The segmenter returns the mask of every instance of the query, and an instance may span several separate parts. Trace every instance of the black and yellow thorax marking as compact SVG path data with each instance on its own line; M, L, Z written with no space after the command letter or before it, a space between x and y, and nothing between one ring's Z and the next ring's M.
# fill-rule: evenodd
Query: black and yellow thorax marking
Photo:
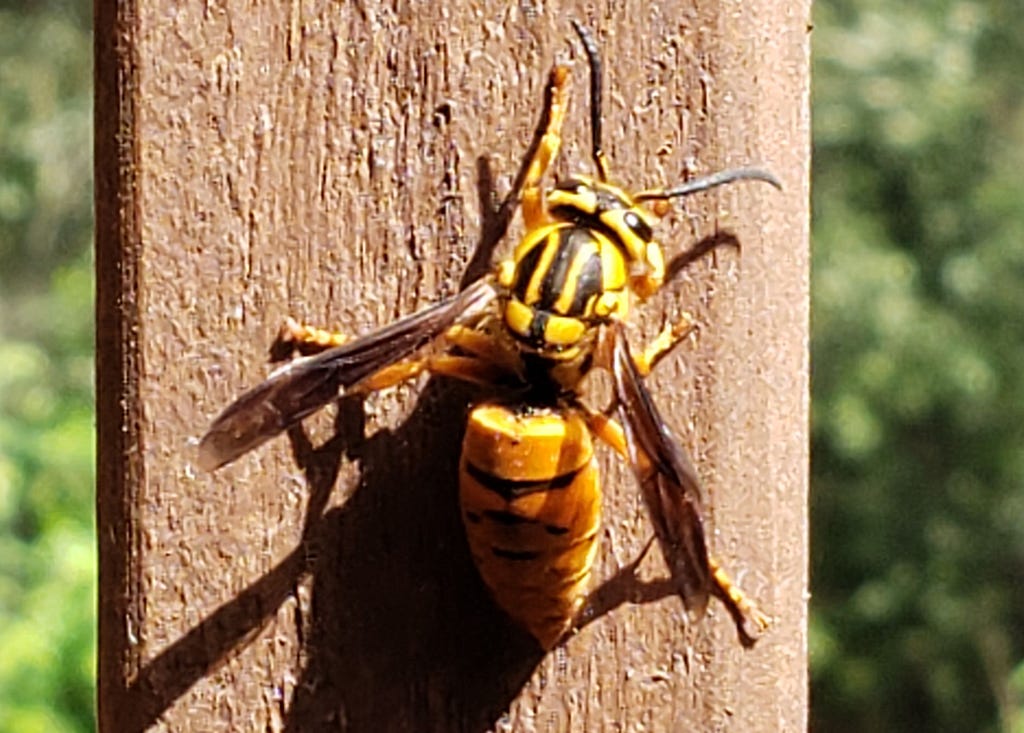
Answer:
M504 319L513 336L529 348L569 359L589 329L615 312L624 317L628 306L625 262L619 249L603 234L568 223L557 223L534 230L521 242L515 253L515 270L508 284L509 298L505 308Z
M573 177L548 192L546 199L552 223L528 231L501 273L502 285L508 288L508 298L504 310L504 321L514 338L528 348L558 361L575 358L587 336L594 327L613 318L625 319L628 315L630 291L648 294L637 288L636 275L660 277L663 269L660 247L654 242L651 216L637 206L626 193L614 186L583 177Z

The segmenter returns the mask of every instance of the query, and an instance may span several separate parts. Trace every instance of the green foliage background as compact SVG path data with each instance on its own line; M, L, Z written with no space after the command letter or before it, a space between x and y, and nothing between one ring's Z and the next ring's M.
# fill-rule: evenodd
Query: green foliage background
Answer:
M1024 340L1024 74L1024 7L1008 0L934 0L928 3L873 0L821 0L816 7L814 80L813 243L813 616L812 625L813 717L819 730L1024 731Z
M814 39L813 604L811 635L814 729L822 731L1024 731L1024 336L1024 73L1024 12L1010 0L935 0L925 3L867 0L817 0ZM94 452L92 372L91 4L85 0L0 2L0 428L0 731L84 731L93 729L95 556L92 496Z
M94 442L92 336L91 4L82 0L64 2L0 3L0 381L0 731L60 733L93 729L95 560L93 508Z

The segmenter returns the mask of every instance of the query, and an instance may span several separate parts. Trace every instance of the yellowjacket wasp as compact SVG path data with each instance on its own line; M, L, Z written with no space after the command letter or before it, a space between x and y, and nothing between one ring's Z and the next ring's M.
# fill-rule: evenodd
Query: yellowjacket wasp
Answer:
M633 295L644 298L660 290L665 278L664 253L654 238L655 216L640 205L647 202L663 202L745 178L780 185L770 173L752 168L726 170L671 188L629 193L609 182L609 166L601 146L601 60L591 31L573 21L590 66L590 118L596 178L575 175L544 191L541 180L559 149L561 129L569 101L570 69L557 63L549 74L540 126L509 203L520 203L527 232L507 261L457 295L356 339L289 321L281 335L292 350L316 354L290 362L220 413L200 443L200 464L209 471L236 459L344 394L374 392L426 372L484 385L493 396L471 408L459 465L461 512L474 562L497 603L549 650L572 629L586 600L600 525L601 493L591 436L611 445L635 470L674 588L688 608L702 611L712 593L724 601L743 640L750 643L766 626L766 621L709 555L704 536L699 479L688 457L660 414L642 380L659 358L690 331L688 320L668 328L642 352L635 355L623 333ZM611 372L619 420L585 405L580 396L586 376L596 367Z

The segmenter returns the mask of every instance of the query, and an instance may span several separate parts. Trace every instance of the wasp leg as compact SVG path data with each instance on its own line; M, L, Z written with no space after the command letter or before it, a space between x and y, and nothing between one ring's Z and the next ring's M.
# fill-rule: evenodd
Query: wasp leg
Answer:
M514 356L501 346L492 335L472 327L456 324L448 329L443 337L446 342L466 352L470 356L439 355L402 361L388 366L371 375L360 383L360 390L367 392L385 388L414 377L425 371L477 383L485 383L505 377L514 372L516 363ZM289 316L271 348L271 361L281 361L297 354L309 356L343 344L351 340L349 335L299 323Z
M684 312L678 321L674 323L667 323L658 336L646 346L642 353L634 355L633 359L639 373L643 376L647 376L657 364L664 357L696 329L694 319L690 313Z
M722 601L733 620L744 645L750 646L769 627L770 619L758 609L756 605L734 582L716 558L709 556L708 562L712 577L712 593ZM630 461L629 449L624 429L616 420L606 415L586 409L584 416L591 431L626 460ZM645 472L654 470L646 456L641 454L637 458L640 471Z
M648 376L662 359L664 358L696 329L695 321L690 313L684 312L677 322L666 324L661 331L645 348L642 353L632 355L633 362L639 374L644 377ZM617 402L613 400L604 411L607 416L615 409Z
M500 215L506 226L512 215L512 207L521 202L524 222L528 231L541 227L549 221L541 181L551 162L557 154L561 144L561 131L569 102L569 86L571 75L568 67L556 65L551 71L545 91L545 101L539 124L511 191L502 204ZM498 268L498 281L505 287L511 286L515 268L514 260L509 259L501 262Z
M289 316L278 335L275 343L307 355L341 345L351 340L349 335L301 323ZM457 324L446 331L443 338L473 355L484 357L491 354L494 349L494 340L491 335L474 328Z
M507 372L497 365L476 357L439 354L420 358L401 361L383 368L358 383L353 389L364 394L388 388L410 379L424 372L479 384L493 384L507 376Z
M712 593L721 600L730 614L742 638L744 645L750 646L770 627L770 618L758 609L756 605L736 584L724 569L716 558L709 556L709 566L712 571L714 582L712 588Z
M272 361L280 361L297 354L309 356L346 343L353 338L345 334L301 323L288 316L271 348ZM507 349L501 349L492 335L472 327L456 324L448 329L443 337L447 342L480 359L498 361L511 366L514 362L504 356Z
M552 69L545 91L545 104L543 113L529 153L529 162L522 179L522 206L524 221L527 229L532 230L546 223L547 215L541 181L551 162L557 154L561 143L561 130L569 102L569 84L571 75L568 67L557 65Z
M492 231L484 234L491 250L505 234L517 206L522 206L524 221L529 231L549 222L540 182L559 149L561 141L561 130L569 102L569 85L571 76L568 67L557 65L551 71L545 90L544 105L530 145L518 170L511 189L498 208L491 223ZM513 260L504 260L499 267L499 282L506 287L510 285L514 267Z
M292 317L288 316L271 348L271 361L282 361L298 354L309 356L343 344L352 339L348 335L300 323Z
M501 368L505 376L517 375L521 368L519 354L506 343L496 337L491 333L483 329L456 324L446 332L444 338L451 345L472 356Z
M492 358L496 350L496 343L494 338L491 334L476 328L456 324L446 331L444 337L446 341L471 355L485 360Z

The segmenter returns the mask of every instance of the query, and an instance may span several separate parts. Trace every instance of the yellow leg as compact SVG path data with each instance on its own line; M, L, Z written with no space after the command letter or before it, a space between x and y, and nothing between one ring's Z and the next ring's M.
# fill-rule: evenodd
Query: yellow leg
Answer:
M713 582L712 593L723 602L736 624L742 639L751 643L769 626L769 620L733 581L714 556L708 556L708 562ZM587 410L584 416L591 431L601 440L607 444L628 462L630 458L629 446L623 427L615 419L600 413ZM638 450L639 473L645 475L653 469L646 455Z
M315 354L346 343L353 339L349 335L299 323L290 316L282 327L273 347L275 353L281 352L280 360L298 352L303 355ZM449 328L443 336L446 341L471 355L485 361L493 361L503 364L512 364L492 335L476 328L458 324Z
M754 603L734 582L715 557L709 557L709 566L712 572L714 583L712 591L725 605L743 635L752 642L762 635L768 628L770 624L770 618L760 611Z
M634 356L634 362L641 376L647 376L662 358L697 328L691 314L684 312L678 321L666 325L655 339L647 345L643 352Z
M632 462L624 429L615 419L607 415L587 409L584 414L588 426L592 433L618 453L626 462ZM652 469L646 454L638 451L638 473L645 474Z
M544 106L539 123L526 156L518 172L511 191L503 202L500 211L506 225L511 219L515 204L521 204L526 230L533 230L548 223L549 219L541 182L551 162L557 155L561 141L561 130L568 107L571 75L568 67L557 65L552 68L545 90ZM498 281L505 287L511 287L516 264L511 260L505 260L498 266Z
M353 387L352 391L368 393L388 388L410 379L426 371L436 375L446 376L469 382L484 384L491 384L505 376L505 371L493 364L475 357L439 354L416 359L401 361L383 368L363 380Z
M288 317L271 348L272 361L279 361L290 357L297 353L305 355L315 354L345 343L352 338L344 334L303 324L292 318Z
M447 330L444 337L447 343L470 355L501 369L506 377L518 374L521 369L521 363L519 354L502 341L487 331L480 328L469 327L457 324Z
M524 221L527 229L533 229L547 222L547 214L544 202L544 193L540 185L541 181L551 162L558 153L561 140L560 133L569 103L569 93L570 71L568 67L556 65L552 70L545 91L545 107L531 148L530 161L522 178L522 205Z
M447 342L461 349L471 355L484 359L490 359L495 353L497 346L492 335L479 329L456 324L447 330L444 337Z

